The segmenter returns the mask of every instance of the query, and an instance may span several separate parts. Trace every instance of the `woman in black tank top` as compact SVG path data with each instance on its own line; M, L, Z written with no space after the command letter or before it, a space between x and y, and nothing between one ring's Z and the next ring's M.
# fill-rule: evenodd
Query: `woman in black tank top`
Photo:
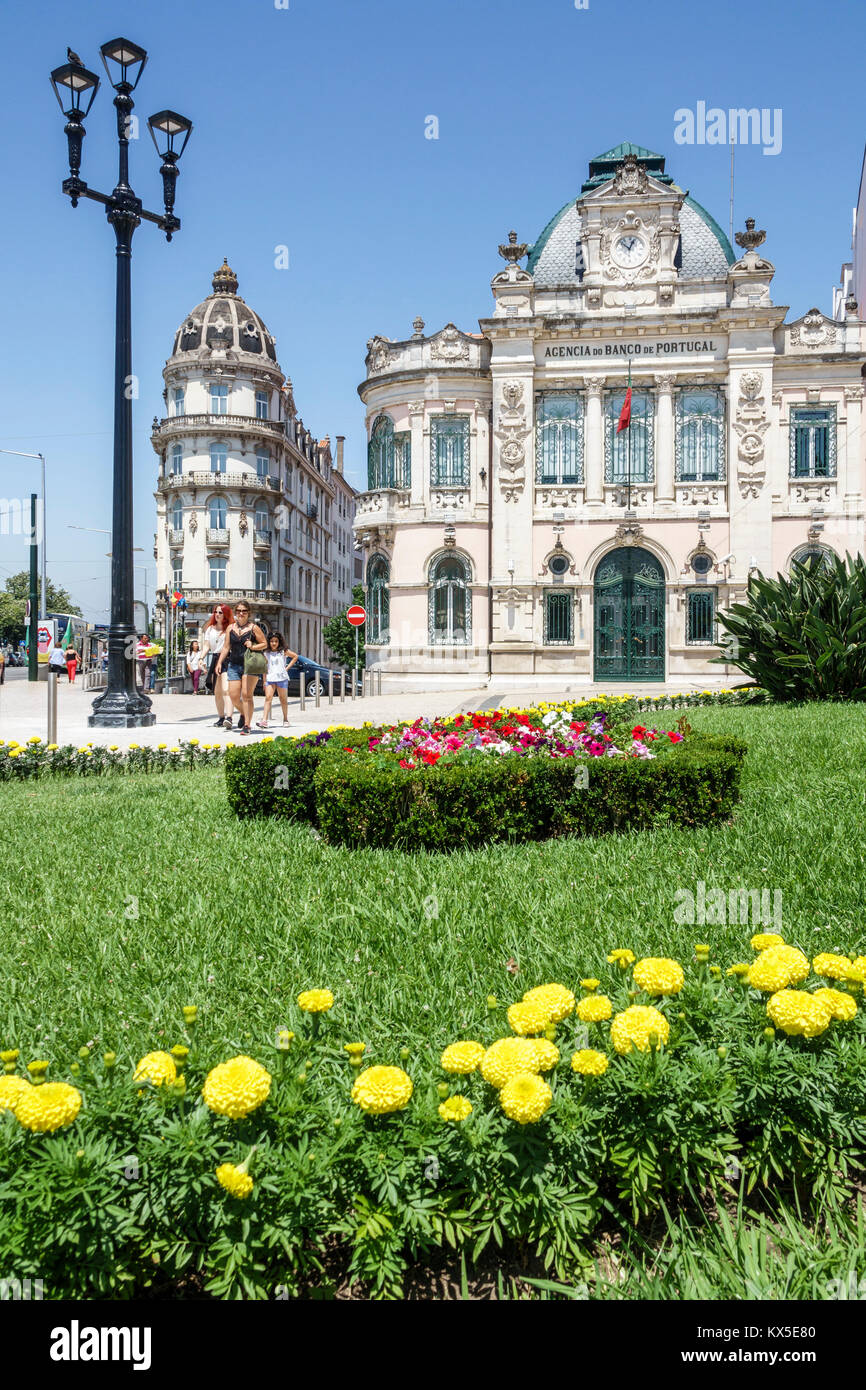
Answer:
M242 734L249 734L253 715L253 693L257 679L256 675L244 674L244 659L248 651L265 651L266 640L260 628L250 620L250 609L242 600L235 608L235 620L226 631L225 640L217 665L218 676L224 665L228 668L228 691L234 707L239 713L238 731Z

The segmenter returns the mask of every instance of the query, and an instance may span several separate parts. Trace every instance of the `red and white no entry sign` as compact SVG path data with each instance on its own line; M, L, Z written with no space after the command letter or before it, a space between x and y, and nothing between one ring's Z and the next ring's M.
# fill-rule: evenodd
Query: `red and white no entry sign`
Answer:
M354 627L358 627L364 624L366 620L366 611L361 605L353 605L347 611L346 616L349 623Z

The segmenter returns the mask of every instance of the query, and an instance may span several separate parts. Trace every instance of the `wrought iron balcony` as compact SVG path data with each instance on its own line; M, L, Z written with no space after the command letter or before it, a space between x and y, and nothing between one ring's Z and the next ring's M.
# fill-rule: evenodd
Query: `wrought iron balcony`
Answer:
M222 548L228 548L230 541L230 533L227 528L220 528L208 527L206 530L206 542L209 547Z
M270 549L272 538L272 531L269 529L262 530L257 528L254 534L254 547L258 549Z
M179 547L183 545L184 539L184 533L183 529L169 528L168 535L169 545L173 547Z

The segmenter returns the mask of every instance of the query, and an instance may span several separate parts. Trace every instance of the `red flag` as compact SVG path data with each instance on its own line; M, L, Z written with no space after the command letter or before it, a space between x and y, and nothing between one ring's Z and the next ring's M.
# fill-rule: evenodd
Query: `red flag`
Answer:
M625 396L616 431L617 434L630 426L631 414L632 390L630 384Z

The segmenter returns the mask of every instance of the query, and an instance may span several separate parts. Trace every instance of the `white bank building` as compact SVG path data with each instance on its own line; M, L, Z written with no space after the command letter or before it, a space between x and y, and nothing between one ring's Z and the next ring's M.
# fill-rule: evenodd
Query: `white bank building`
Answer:
M371 338L359 393L367 411L368 489L359 496L354 530L365 557L368 662L394 675L571 675L580 683L714 682L741 674L710 663L719 653L716 613L744 595L749 574L787 572L796 558L864 549L863 327L851 294L835 319L813 307L793 318L772 299L773 264L763 255L765 235L750 218L734 249L713 217L668 175L662 155L625 143L593 159L581 190L556 212L531 246L511 234L499 251L506 264L492 280L493 306L474 333L450 324L429 335L420 317L407 339ZM631 366L631 425L617 433Z

